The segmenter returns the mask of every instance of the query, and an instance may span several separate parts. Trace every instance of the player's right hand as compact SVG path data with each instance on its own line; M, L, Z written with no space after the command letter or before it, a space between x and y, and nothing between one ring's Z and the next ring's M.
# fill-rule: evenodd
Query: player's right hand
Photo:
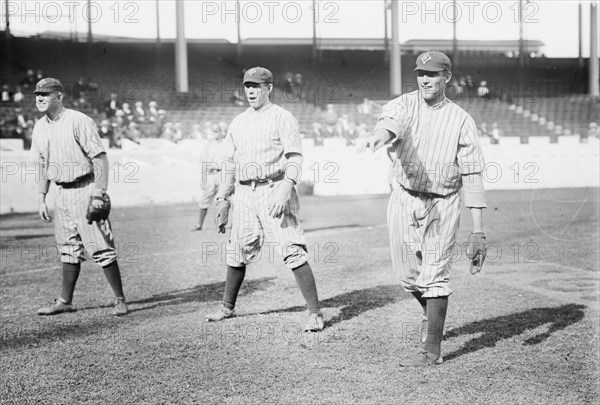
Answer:
M49 214L47 204L45 203L40 203L39 209L39 213L38 211L40 217L43 222L48 223L52 222L52 218Z
M228 221L229 212L231 205L230 201L222 199L216 199L216 208L215 223L218 229L218 233L225 233L225 226L227 225Z
M391 138L388 131L384 129L379 129L374 131L374 132L371 136L367 138L358 146L357 151L359 153L363 153L368 147L373 153L379 149L385 145Z

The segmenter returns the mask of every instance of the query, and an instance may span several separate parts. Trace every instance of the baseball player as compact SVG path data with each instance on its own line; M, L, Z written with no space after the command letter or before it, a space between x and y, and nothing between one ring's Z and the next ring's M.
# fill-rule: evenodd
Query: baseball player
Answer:
M232 215L232 225L226 258L227 269L225 290L222 307L215 313L207 315L207 321L218 321L235 316L235 305L239 289L244 279L247 264L259 258L265 237L271 241L286 265L292 272L308 307L309 319L304 331L321 331L324 326L316 285L312 270L307 261L307 249L303 231L298 218L299 204L295 186L299 180L303 160L298 122L290 112L270 102L269 97L273 89L273 76L269 70L261 67L255 67L246 71L243 80L245 94L250 105L248 109L233 119L226 136L222 159L225 165L223 170L224 178L217 194L217 223L220 232L224 232L224 226L228 221L229 201L235 180L235 191Z
M44 78L38 82L35 89L36 107L44 116L37 121L33 130L32 155L38 171L39 215L43 222L52 222L46 202L46 196L51 181L56 184L55 205L55 236L61 253L62 271L62 292L53 304L37 311L38 315L52 315L75 311L72 301L74 289L80 272L80 264L85 258L85 252L104 269L104 273L115 295L113 314L118 316L127 314L128 310L125 300L111 226L107 218L110 202L106 193L108 182L108 160L95 125L92 119L80 112L65 108L63 104L64 87L58 79ZM104 211L106 220L100 219L93 213L98 210Z
M373 152L390 143L396 158L394 165L395 182L387 210L387 221L392 253L392 264L398 275L402 287L416 298L423 311L422 334L423 350L413 358L402 360L401 366L426 366L442 363L441 343L449 296L452 292L449 281L451 258L459 225L461 197L459 191L462 187L465 205L470 209L473 227L467 248L467 256L472 262L472 273L478 272L485 258L485 241L482 216L482 209L486 207L482 177L484 161L474 120L462 109L445 96L445 88L451 78L451 62L445 54L432 50L417 57L416 64L418 90L403 95L386 104L372 134L359 148L360 153L369 147Z
M219 161L221 156L221 152L223 144L220 129L217 125L213 125L207 132L208 141L204 148L201 158L202 165L201 196L199 204L199 215L198 222L192 231L200 231L202 229L207 212L215 197L219 186Z

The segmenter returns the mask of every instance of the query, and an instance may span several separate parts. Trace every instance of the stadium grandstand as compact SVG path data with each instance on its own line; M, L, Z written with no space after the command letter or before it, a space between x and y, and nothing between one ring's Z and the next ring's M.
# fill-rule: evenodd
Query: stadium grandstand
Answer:
M294 113L306 137L343 136L352 140L370 131L384 101L391 97L389 40L385 39L337 38L248 38L236 44L225 40L187 40L188 92L176 91L176 42L95 35L92 42L79 42L68 32L44 32L31 37L17 37L4 33L6 56L2 64L3 97L0 106L1 138L22 138L26 148L30 141L31 125L37 116L34 99L26 82L33 69L43 75L61 78L67 88L67 105L82 110L94 118L99 126L105 121L123 132L122 138L164 137L172 141L204 135L197 129L207 123L228 122L245 107L241 82L244 68L257 65L268 66L275 74L275 101ZM412 39L400 44L402 92L416 90L416 80L413 73L414 55L425 50L436 49L448 52L456 62L448 96L468 111L481 127L482 136L491 136L493 128L504 136L516 136L526 143L529 137L548 136L554 143L559 136L587 136L598 122L598 98L588 94L589 59L547 58L544 54L544 43L538 40L486 41ZM323 121L328 105L333 105L338 118L346 121L336 125L334 133L321 133L327 125ZM110 113L105 109L114 92L119 107ZM527 52L526 65L521 64L519 52ZM343 125L351 126L351 134L345 134ZM136 102L144 113L135 115ZM153 113L148 111L151 101L156 106Z

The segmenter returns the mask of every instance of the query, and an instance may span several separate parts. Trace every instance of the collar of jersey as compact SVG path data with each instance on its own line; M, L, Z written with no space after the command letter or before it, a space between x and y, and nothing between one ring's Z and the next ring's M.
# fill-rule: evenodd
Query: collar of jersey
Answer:
M439 109L446 105L449 101L449 100L445 95L442 100L441 100L437 103L435 105L431 106L428 105L425 100L422 100L422 102L427 108L432 109Z
M255 110L254 108L250 107L249 108L251 113L262 113L262 112L267 110L271 108L274 104L272 103L267 104L269 105L264 106L259 110Z
M49 123L56 122L61 119L64 114L64 113L66 110L67 109L63 106L60 111L56 118L52 120L47 115L45 116L47 120Z

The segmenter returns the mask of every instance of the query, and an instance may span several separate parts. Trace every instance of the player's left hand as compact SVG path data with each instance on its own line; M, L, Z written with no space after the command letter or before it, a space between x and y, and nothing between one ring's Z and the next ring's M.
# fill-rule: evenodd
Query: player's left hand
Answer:
M90 226L93 222L97 222L107 220L111 209L111 202L108 194L104 193L100 196L95 193L90 198L88 205L86 216L87 221Z
M476 274L480 272L486 257L487 252L487 248L485 244L486 240L484 232L473 232L469 237L466 254L471 263L470 270L471 274Z
M282 180L276 184L276 190L273 191L272 198L270 204L268 213L270 217L275 218L279 218L283 213L291 196L291 191L294 186L292 182L286 180Z

